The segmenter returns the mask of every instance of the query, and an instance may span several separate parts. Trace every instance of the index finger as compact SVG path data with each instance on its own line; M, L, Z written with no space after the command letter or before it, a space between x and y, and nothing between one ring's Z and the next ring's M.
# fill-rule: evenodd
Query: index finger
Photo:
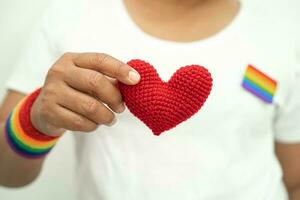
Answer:
M138 83L140 79L140 74L139 76L138 72L128 65L113 57L109 55L101 53L81 53L76 56L73 60L74 64L79 67L94 70L104 74L110 77L118 79L122 83L130 85L134 85Z

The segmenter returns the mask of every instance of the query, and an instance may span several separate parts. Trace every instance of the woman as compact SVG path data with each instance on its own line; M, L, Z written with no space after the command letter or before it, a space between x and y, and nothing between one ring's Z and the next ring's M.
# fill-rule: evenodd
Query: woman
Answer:
M38 176L46 156L65 130L73 131L77 142L78 170L78 199L170 199L275 200L295 199L300 199L300 162L298 158L300 151L300 129L298 121L300 114L300 95L296 91L300 84L299 71L292 44L295 38L283 17L276 22L268 10L235 0L134 0L116 1L92 0L82 1L57 1L45 16L27 48L7 86L9 92L1 107L0 174L0 184L9 187L19 187L30 183ZM138 85L142 75L125 63L134 58L144 59L153 64L161 78L166 82L179 67L191 64L204 65L211 73L214 81L211 93L202 109L191 118L157 137L153 135L150 129L126 109L116 81L128 85Z

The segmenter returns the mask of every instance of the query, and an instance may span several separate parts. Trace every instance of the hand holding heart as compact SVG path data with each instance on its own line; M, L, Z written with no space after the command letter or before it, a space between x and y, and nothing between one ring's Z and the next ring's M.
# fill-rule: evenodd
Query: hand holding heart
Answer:
M61 133L65 130L89 132L94 130L100 125L111 125L114 121L115 117L115 113L120 113L124 111L123 99L131 112L151 129L155 135L159 135L164 131L171 129L180 123L186 120L194 114L201 108L209 94L212 86L212 79L208 71L203 67L196 65L187 66L179 69L171 78L168 82L162 82L154 68L149 64L143 61L137 60L133 60L126 64L106 54L92 53L66 53L49 69L42 91L33 105L31 112L31 120L33 125L40 131L46 134Z

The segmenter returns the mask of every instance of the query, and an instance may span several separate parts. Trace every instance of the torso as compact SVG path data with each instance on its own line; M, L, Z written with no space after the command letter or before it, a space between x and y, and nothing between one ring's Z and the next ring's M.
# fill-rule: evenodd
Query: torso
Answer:
M264 34L264 30L272 28L266 27L268 20L259 22L255 20L264 14L255 12L243 4L240 11L233 20L228 20L226 26L210 36L191 37L192 41L186 40L186 36L179 35L173 38L156 37L157 34L151 32L147 33L133 21L124 4L120 1L109 1L89 0L88 4L83 5L85 13L81 16L81 20L72 31L71 37L67 37L59 47L59 51L84 51L105 52L125 61L136 58L143 59L153 64L163 80L167 81L179 67L190 64L200 64L209 69L213 75L214 85L211 95L202 109L190 119L159 137L154 136L148 128L128 111L118 116L118 123L112 127L101 127L93 133L76 135L77 139L79 163L78 170L80 199L101 199L106 200L129 199L127 200L140 199L150 200L155 199L226 200L285 200L281 177L281 169L274 153L274 143L273 120L276 115L276 107L284 103L292 69L282 67L286 60L269 53L270 45L278 36ZM246 68L250 63L281 83L273 104L266 104L242 88L241 83ZM282 53L279 49L273 52L287 59L288 51ZM285 44L278 43L283 49Z

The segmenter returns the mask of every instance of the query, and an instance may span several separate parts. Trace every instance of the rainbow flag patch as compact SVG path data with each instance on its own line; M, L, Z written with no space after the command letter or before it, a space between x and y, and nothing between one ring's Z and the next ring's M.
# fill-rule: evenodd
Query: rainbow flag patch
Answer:
M277 81L276 81L261 71L251 65L249 65L246 70L243 80L242 85L242 87L251 93L265 102L271 104L273 101L274 96L276 92L277 86Z

